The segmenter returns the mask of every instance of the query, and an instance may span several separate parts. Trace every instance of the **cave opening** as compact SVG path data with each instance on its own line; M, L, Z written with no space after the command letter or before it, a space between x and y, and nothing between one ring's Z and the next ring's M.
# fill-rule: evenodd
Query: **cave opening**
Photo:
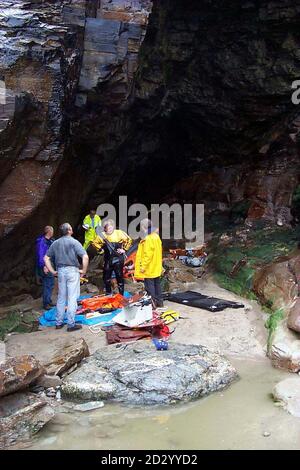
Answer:
M111 197L112 202L120 194L127 194L129 201L133 202L138 201L145 204L158 203L166 197L172 195L172 191L177 182L182 179L191 175L193 171L191 164L192 159L189 154L192 150L190 143L190 138L189 134L181 123L181 113L179 111L167 118L163 118L159 119L154 128L152 128L142 136L143 141L133 164L128 166L122 179ZM127 143L119 152L130 153L126 149Z

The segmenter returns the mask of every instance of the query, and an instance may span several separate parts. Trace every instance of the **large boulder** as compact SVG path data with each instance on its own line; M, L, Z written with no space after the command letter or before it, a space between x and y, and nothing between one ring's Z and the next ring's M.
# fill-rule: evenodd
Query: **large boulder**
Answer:
M45 399L33 394L27 393L18 393L2 398L0 402L0 448L6 447L28 440L35 434L50 420L54 417L55 413L53 409Z
M298 280L300 279L300 256L298 250L288 256L267 265L258 271L255 275L253 285L253 289L256 294L263 304L269 305L274 312L269 321L270 330L268 346L268 353L273 365L278 368L290 370L292 372L298 372L300 369L300 338L298 325L300 321L299 292Z
M273 309L284 309L288 315L298 295L298 288L296 280L300 275L300 257L299 252L293 254L289 257L286 257L269 264L256 272L253 282L253 290L263 304L271 304Z
M299 333L300 331L300 298L298 297L292 307L290 308L288 318L287 324L290 329Z
M111 399L121 402L138 405L165 404L195 399L224 388L237 378L237 372L227 359L201 346L170 343L170 350L157 352L152 342L141 341L137 344L131 344L121 347L114 345L100 349L83 363L81 367L67 377L64 381L62 387L62 392L65 397L70 399L91 400Z
M18 357L9 359L1 364L0 365L0 397L25 389L35 380L45 373L44 367L36 360L34 356L28 355Z
M280 382L275 386L273 390L273 394L274 400L283 406L284 409L291 414L297 417L300 417L300 377L291 377L293 378L288 378Z
M296 333L288 328L287 325L286 319L281 320L275 330L271 335L269 343L268 356L271 360L273 366L280 369L288 370L296 373L300 371L300 343L299 334Z
M60 376L70 369L73 366L79 362L84 358L89 356L89 350L88 346L86 342L83 338L79 338L79 339L64 346L63 348L56 352L54 356L45 365L47 375L53 375Z

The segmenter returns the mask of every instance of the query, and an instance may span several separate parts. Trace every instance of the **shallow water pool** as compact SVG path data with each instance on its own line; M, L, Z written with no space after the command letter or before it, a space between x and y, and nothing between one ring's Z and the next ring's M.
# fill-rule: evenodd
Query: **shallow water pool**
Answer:
M191 403L164 407L138 409L107 403L104 408L88 412L77 412L59 413L35 438L30 448L35 449L143 449L147 450L164 449L300 449L300 419L287 414L282 408L274 405L271 394L274 384L283 379L290 374L272 368L268 361L232 360L240 375L240 379L227 389ZM263 435L270 432L269 436Z

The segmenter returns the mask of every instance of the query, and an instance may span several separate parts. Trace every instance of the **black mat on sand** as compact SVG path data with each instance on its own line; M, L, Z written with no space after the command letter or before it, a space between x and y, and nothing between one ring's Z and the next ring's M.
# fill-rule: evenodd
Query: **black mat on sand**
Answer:
M221 311L227 308L242 308L245 306L241 303L235 302L208 296L192 291L185 291L187 292L169 293L164 293L163 296L164 300L168 300L174 302L189 306L196 307L207 310L212 312L216 312Z

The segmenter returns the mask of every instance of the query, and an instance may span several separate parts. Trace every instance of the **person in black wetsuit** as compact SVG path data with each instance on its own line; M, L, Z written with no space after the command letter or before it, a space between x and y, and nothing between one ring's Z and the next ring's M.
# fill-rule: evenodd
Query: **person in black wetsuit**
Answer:
M107 295L112 294L111 279L114 271L118 285L119 293L123 295L124 293L124 286L123 269L126 251L129 249L132 243L132 239L124 231L115 228L115 222L111 219L107 219L101 228L97 228L97 235L92 244L97 250L104 249L103 279L105 291Z

